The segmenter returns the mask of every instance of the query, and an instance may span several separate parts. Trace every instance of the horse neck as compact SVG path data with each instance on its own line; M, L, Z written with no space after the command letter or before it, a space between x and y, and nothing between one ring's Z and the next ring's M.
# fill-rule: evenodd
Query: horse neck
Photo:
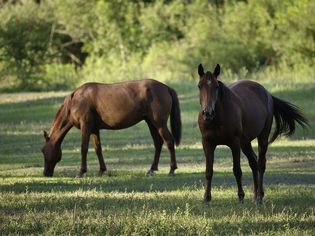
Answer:
M65 136L72 127L73 126L69 124L69 121L67 124L62 127L58 129L55 129L51 131L50 140L50 142L55 144L56 145L61 145L62 142Z
M62 142L65 136L72 127L72 125L69 121L68 116L68 109L66 105L65 104L61 106L57 113L52 125L50 133L50 142L56 145L61 145Z
M221 93L219 97L219 99L217 105L217 112L219 112L221 116L221 117L225 117L230 114L227 113L232 110L230 108L231 104L231 100L233 95L229 88L223 84L221 81Z

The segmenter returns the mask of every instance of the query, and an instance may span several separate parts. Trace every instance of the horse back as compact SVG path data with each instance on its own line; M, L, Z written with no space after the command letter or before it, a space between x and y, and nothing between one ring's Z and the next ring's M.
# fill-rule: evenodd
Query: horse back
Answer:
M138 80L112 84L92 83L85 84L75 90L72 101L72 116L75 123L79 124L83 122L88 122L88 119L92 120L92 124L97 124L98 128L115 129L120 129L129 127L148 117L155 117L159 116L168 118L171 108L171 97L167 86L157 81L148 79L146 80Z

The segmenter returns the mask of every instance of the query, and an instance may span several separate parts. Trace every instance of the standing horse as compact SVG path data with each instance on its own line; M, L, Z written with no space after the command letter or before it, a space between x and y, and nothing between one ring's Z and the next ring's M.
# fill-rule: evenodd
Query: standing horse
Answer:
M169 175L173 175L177 165L175 156L174 143L179 144L181 137L181 122L179 101L175 90L155 80L139 80L135 81L111 84L91 83L85 84L75 90L69 95L65 99L63 104L58 111L53 121L49 136L44 130L45 144L42 150L45 162L44 167L44 176L52 176L56 165L61 159L62 154L61 149L61 144L68 131L74 126L81 130L82 135L81 156L81 165L79 177L82 177L87 170L87 155L90 135L92 135L94 146L99 162L100 168L99 175L106 171L106 167L102 153L99 131L101 129L109 129L114 130L127 128L134 125L143 120L145 120L149 128L154 143L155 149L154 159L148 174L153 174L157 169L163 142L166 144L170 154L170 170ZM167 123L169 115L172 133L168 130Z
M205 188L204 200L208 203L211 199L211 184L213 173L214 152L217 145L226 145L231 149L233 158L233 171L238 187L238 196L241 203L245 196L241 182L242 173L240 163L240 149L244 153L247 158L253 175L254 189L254 196L256 203L261 204L264 196L263 183L263 178L266 166L266 155L268 144L272 143L281 133L290 136L295 130L296 122L304 128L309 123L296 106L272 96L262 85L252 81L239 81L227 86L217 79L220 73L220 66L217 65L213 73L209 72L204 73L203 66L200 64L198 68L199 80L200 104L201 108L199 113L198 122L202 137L202 144L206 159ZM258 159L252 148L251 141L256 138L258 139ZM271 129L273 121L273 116L275 119L275 131L268 143L268 139Z

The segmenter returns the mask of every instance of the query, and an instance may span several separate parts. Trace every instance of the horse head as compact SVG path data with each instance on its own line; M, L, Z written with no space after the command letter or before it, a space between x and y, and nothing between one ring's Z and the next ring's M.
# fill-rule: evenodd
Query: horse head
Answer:
M215 115L215 109L220 89L220 83L217 79L220 73L220 66L218 63L216 66L213 73L212 73L208 71L205 73L202 65L201 63L198 68L198 73L200 78L198 84L200 101L201 111L202 117L203 115L204 120L208 120L211 121L214 119Z
M44 173L43 171L44 176L53 176L55 166L61 159L62 154L61 150L60 145L56 144L57 143L52 142L49 136L45 130L44 132L45 144L42 149L42 152L44 156Z

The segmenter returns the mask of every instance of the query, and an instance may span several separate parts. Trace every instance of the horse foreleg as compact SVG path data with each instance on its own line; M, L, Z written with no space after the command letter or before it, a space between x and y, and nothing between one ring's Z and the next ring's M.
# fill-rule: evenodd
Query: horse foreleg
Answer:
M99 172L99 176L102 176L105 171L107 170L104 160L102 152L102 149L100 139L99 130L98 130L92 134L92 136L95 152L98 158L100 168Z
M211 185L213 173L214 152L216 146L214 145L209 141L204 138L202 138L202 143L205 156L206 160L205 180L205 186L204 201L207 202L211 201Z
M238 141L236 141L231 147L233 159L233 172L236 179L237 184L238 188L238 194L239 200L242 204L244 199L245 194L242 185L242 172L240 164L240 145Z
M81 165L80 170L78 176L79 178L83 177L84 173L88 172L87 171L87 155L89 143L90 134L90 130L83 126L81 126L82 137L81 150Z
M158 132L157 128L153 126L153 124L149 121L147 121L148 126L154 143L155 150L154 159L150 169L147 173L147 175L153 175L154 173L154 171L158 170L158 165L160 157L161 149L162 149L163 141Z
M175 155L174 140L173 136L172 135L166 126L163 127L158 129L158 131L164 142L166 144L170 154L170 169L169 176L174 176L174 173L177 168L177 164Z

